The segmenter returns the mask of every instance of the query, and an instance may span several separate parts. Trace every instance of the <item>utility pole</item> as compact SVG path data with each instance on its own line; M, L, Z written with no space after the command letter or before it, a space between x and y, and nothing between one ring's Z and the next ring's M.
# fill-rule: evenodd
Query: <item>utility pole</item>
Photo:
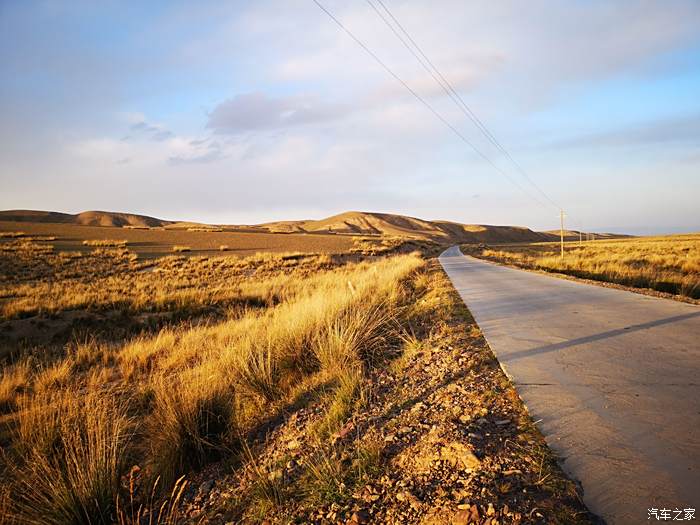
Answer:
M564 212L562 208L560 211L560 239L561 257L563 260L564 256Z

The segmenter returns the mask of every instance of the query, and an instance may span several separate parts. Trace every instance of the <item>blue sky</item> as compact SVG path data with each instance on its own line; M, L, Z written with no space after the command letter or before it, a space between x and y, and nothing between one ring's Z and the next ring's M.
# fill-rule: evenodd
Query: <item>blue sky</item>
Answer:
M0 2L0 209L25 208L75 212L91 209L139 212L166 218L228 223L253 223L279 219L316 218L352 209L389 212L474 223L516 224L545 229L557 227L557 209L546 201L473 126L376 15L366 0L322 2L422 97L514 181L514 185L455 136L355 44L310 0L267 2ZM700 4L695 0L663 2L627 1L421 1L383 0L470 107L545 193L568 212L572 227L646 233L700 230Z

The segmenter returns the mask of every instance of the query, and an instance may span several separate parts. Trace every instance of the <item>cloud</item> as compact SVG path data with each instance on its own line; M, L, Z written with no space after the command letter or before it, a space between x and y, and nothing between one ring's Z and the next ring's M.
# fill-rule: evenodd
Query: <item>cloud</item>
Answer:
M169 139L175 137L175 134L158 124L152 124L144 120L139 120L131 125L130 128L133 134L138 135L145 136L151 140L158 142L161 142ZM123 140L131 139L131 136L126 136Z
M227 157L220 143L209 138L195 139L187 141L179 141L178 147L179 151L177 154L169 156L167 162L171 166L178 166L196 164L207 164L215 162Z
M305 95L296 95L281 97L272 97L260 92L240 94L217 105L209 115L206 127L213 130L217 133L238 134L251 131L272 130L337 120L348 113L348 108L341 105L324 102L316 97Z
M561 141L554 144L555 147L572 148L605 147L682 143L700 143L700 114L659 119L612 131L590 134Z
M189 157L179 156L173 156L168 159L168 165L177 166L191 164L207 164L219 160L223 158L219 150L211 150L203 154Z
M58 206L58 192L67 207L143 207L162 206L162 215L255 214L261 220L285 216L291 208L302 217L350 208L377 208L445 218L528 224L540 219L528 201L466 147L310 1L257 1L198 5L171 3L125 10L118 3L92 10L89 17L67 4L57 16L54 3L14 3L2 12L7 32L0 31L0 73L4 80L0 105L1 200L9 207L37 205L42 194L48 207ZM700 15L699 0L654 1L502 0L443 0L439 9L418 0L387 3L401 23L494 135L557 200L579 202L578 195L565 193L589 176L611 177L610 200L628 197L628 184L618 183L654 158L606 151L604 161L584 148L615 144L673 144L675 155L691 159L681 167L654 166L654 174L672 172L687 190L678 198L697 206L696 124L679 120L620 128L623 121L697 112L697 67ZM364 2L323 0L339 19L413 88L499 165L506 163ZM596 113L597 104L615 104L607 90L612 83L626 96L624 106ZM547 139L572 137L579 130L600 131L559 143L561 155L541 147ZM647 193L637 192L638 201L656 201L657 183ZM109 46L99 38L116 22L122 30L109 33ZM592 203L590 215L610 213L600 203ZM586 111L579 101L595 100L595 111Z

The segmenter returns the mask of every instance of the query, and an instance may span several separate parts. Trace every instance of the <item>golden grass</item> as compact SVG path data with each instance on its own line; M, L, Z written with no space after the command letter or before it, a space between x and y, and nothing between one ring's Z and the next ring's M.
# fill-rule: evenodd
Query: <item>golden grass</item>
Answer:
M393 347L400 344L406 310L414 301L412 280L418 279L425 262L416 254L338 265L329 257L259 255L248 260L171 258L142 266L124 256L88 254L76 259L56 256L42 261L57 266L47 273L35 268L4 287L3 316L76 308L127 306L134 314L168 305L209 305L253 297L259 306L232 310L223 319L206 323L182 323L126 340L76 342L43 355L39 348L5 368L0 382L0 403L13 430L0 464L0 472L8 473L0 482L0 512L25 523L106 523L116 515L121 523L136 523L119 503L129 500L119 482L128 475L127 462L141 466L145 480L158 480L166 494L181 475L219 458L239 453L243 435L274 417L302 393L304 385L327 383L325 416L317 432L320 440L336 431L365 397L365 375ZM67 277L87 267L102 273L74 278ZM334 480L327 488L319 481L311 484L332 493Z
M346 253L350 250L354 238L350 236L316 233L311 235L296 233L271 233L258 229L242 228L238 230L227 230L222 232L202 231L189 231L185 228L142 227L138 228L111 228L67 224L0 221L0 230L4 232L21 232L28 238L55 237L57 251L78 251L84 248L81 242L88 240L111 238L127 240L130 250L142 257L156 257L165 256L171 253L174 245L190 246L193 254L207 253L212 254L219 252L218 247L223 244L231 248L229 254L233 256L249 256L259 252L285 253L295 251L307 253ZM0 237L0 245L14 239Z
M127 240L101 239L95 240L85 240L81 243L85 246L98 247L123 247L127 246L128 242Z
M211 375L185 373L175 379L164 376L155 377L152 381L154 402L153 411L149 419L147 434L151 437L149 455L151 468L162 480L166 486L171 486L181 474L202 467L209 461L230 450L236 434L236 428L234 415L235 393L231 381L225 374Z
M110 523L116 495L119 489L120 478L125 469L126 449L131 436L130 423L125 406L108 394L97 391L79 397L69 391L55 391L25 400L19 413L19 424L12 458L7 462L11 492L6 508L0 510L9 519L20 523L61 525L68 523Z
M178 312L185 314L207 309L234 305L249 306L262 306L278 302L283 295L297 288L293 277L276 270L285 265L304 273L318 266L323 267L330 264L330 258L324 255L314 256L263 254L244 259L222 258L166 258L153 262L139 262L128 251L99 248L88 254L46 254L39 259L35 250L16 250L13 257L0 262L6 281L0 280L0 313L0 317L13 318L78 309L102 311L108 309L119 309L130 312ZM251 273L256 275L255 279L250 278Z
M535 269L563 273L579 277L615 283L638 288L645 288L692 298L700 298L700 234L584 242L580 247L578 243L567 243L564 259L559 256L559 245L551 243L511 246L498 249L482 249L477 254L486 258ZM469 246L465 251L474 250Z
M19 238L27 236L26 232L20 231L0 231L0 238Z

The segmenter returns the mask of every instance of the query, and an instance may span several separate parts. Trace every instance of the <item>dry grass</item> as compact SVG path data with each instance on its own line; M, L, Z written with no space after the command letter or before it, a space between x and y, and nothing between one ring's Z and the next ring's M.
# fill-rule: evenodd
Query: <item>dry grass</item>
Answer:
M81 243L85 246L96 247L123 247L127 246L128 242L127 240L101 239L95 240L85 240Z
M11 495L5 508L0 510L11 522L62 525L68 523L110 523L120 479L125 467L126 451L131 436L130 423L125 407L108 394L95 391L79 397L68 391L55 391L25 398L18 413L19 423L11 458L7 463L9 491Z
M173 252L189 252L193 249L189 246L178 245L174 245L172 249Z
M700 297L700 234L585 242L580 246L576 243L567 243L564 259L560 258L558 244L548 243L512 246L495 249L477 249L465 246L465 251L489 259L534 269L563 273L583 278L615 283L632 287L650 289L696 299Z
M317 430L320 438L335 432L364 398L365 375L399 340L403 310L413 299L412 281L425 263L418 255L404 255L367 262L337 264L329 256L261 255L246 260L169 258L144 266L120 252L101 252L80 257L44 256L28 250L21 261L34 261L30 269L20 269L3 288L2 316L7 320L17 316L79 308L124 308L133 315L173 306L187 320L194 306L245 304L249 306L225 310L220 318L203 323L184 322L133 338L102 343L92 340L57 347L23 350L6 367L0 380L0 405L12 430L0 463L0 512L21 523L108 523L116 515L121 523L134 523L134 508L154 507L153 499L169 493L180 476L216 460L240 453L242 437L275 416L302 393L303 385L327 384L324 421ZM119 482L129 476L127 465L139 464L146 484L161 480L157 494L136 500ZM160 523L170 523L175 518L166 513ZM173 492L163 505L173 501L180 497Z
M26 232L20 231L0 231L0 238L19 238L27 236Z
M77 309L95 311L118 309L128 312L171 312L186 315L210 309L234 306L262 306L277 303L282 296L298 287L292 276L278 271L282 267L290 268L295 273L305 274L314 268L329 266L330 258L324 255L318 256L263 254L244 259L224 258L164 258L154 262L140 262L128 251L117 249L98 249L84 255L46 252L36 245L16 246L11 256L0 260L0 317L15 318L45 313L50 314Z
M166 486L172 486L178 477L191 470L201 468L209 461L231 450L230 446L233 442L236 431L234 414L235 392L229 379L224 373L214 376L204 376L198 373L181 375L175 379L161 376L153 379L153 394L154 402L153 411L149 419L147 435L151 436L149 456L152 469L162 480Z
M352 246L354 237L349 236L318 233L310 234L298 234L272 233L249 228L221 231L189 231L185 228L139 227L130 227L116 228L49 223L0 221L0 232L19 232L21 237L3 237L0 233L0 245L11 240L30 237L36 239L54 237L57 251L84 251L83 240L116 239L127 240L130 250L142 257L158 257L170 254L174 245L190 246L193 253L205 253L211 255L218 253L220 244L231 247L230 256L249 256L259 252L285 253L295 251L306 253L347 253Z

